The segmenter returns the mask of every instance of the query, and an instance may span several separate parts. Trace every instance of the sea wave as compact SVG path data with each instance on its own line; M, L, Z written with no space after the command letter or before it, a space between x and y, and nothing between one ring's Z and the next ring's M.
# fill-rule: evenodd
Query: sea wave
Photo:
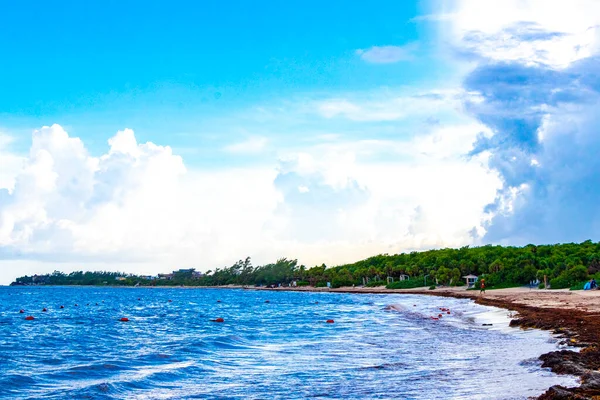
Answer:
M233 398L253 399L326 398L353 399L401 398L420 399L444 398L485 399L523 398L540 394L554 384L575 385L576 379L558 375L542 369L537 359L539 355L557 348L557 342L548 332L519 330L508 327L509 317L507 311L478 305L468 300L409 295L374 295L245 291L205 289L192 290L47 287L25 288L0 288L0 397L15 399L38 398L144 399ZM34 321L25 321L25 315L34 315Z

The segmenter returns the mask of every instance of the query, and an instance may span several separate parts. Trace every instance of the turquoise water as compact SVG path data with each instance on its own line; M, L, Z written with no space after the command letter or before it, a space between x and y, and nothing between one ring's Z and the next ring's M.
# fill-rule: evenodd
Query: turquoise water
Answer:
M37 398L74 399L273 399L318 398L353 399L510 399L538 395L554 384L575 385L572 377L561 377L541 369L536 357L557 348L556 341L544 332L509 329L505 311L475 305L467 300L408 295L371 295L199 289L42 287L0 287L0 398L21 399ZM435 321L440 307L449 308L452 312ZM211 322L216 318L224 318L224 323ZM29 315L36 317L32 322L24 319ZM119 322L122 317L128 318L130 322Z

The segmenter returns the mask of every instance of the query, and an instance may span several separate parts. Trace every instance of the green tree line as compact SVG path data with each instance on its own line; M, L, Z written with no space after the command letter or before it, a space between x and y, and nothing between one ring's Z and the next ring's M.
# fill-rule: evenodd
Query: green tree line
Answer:
M470 274L485 276L488 288L527 284L536 280L543 281L546 276L552 288L565 288L579 285L593 275L598 275L600 268L600 243L588 242L547 245L529 245L521 247L492 245L443 249L396 254L381 254L354 263L328 267L324 264L308 268L294 260L283 258L267 265L253 266L250 257L238 261L229 267L217 268L198 278L190 272L174 273L170 279L149 280L135 275L111 272L74 272L67 274L56 271L42 280L43 284L58 285L108 285L175 286L180 285L195 286L246 285L287 285L294 281L300 285L323 286L328 282L334 287L357 285L366 283L370 286L386 285L390 276L395 282L388 287L413 287L433 284L444 285L464 285L463 276ZM17 279L14 284L35 284L33 277L25 276ZM408 280L400 282L400 278L407 276Z

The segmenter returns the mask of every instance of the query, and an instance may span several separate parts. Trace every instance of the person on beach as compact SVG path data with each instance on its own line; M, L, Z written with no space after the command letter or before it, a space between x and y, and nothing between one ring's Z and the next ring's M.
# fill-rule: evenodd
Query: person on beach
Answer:
M590 281L590 289L596 289L598 287L596 282L595 278L592 278Z
M485 293L485 279L481 279L480 286L480 294L483 293Z

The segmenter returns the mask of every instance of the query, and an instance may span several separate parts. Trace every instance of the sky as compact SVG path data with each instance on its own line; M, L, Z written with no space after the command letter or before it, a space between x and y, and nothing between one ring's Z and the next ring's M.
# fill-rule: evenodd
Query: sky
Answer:
M350 2L298 2L255 1L87 2L15 2L3 6L0 22L0 285L24 274L80 270L111 270L150 274L181 268L214 269L250 255L256 265L282 257L295 258L304 265L338 265L378 254L483 244L519 245L600 240L600 134L600 2L593 0L445 0Z

